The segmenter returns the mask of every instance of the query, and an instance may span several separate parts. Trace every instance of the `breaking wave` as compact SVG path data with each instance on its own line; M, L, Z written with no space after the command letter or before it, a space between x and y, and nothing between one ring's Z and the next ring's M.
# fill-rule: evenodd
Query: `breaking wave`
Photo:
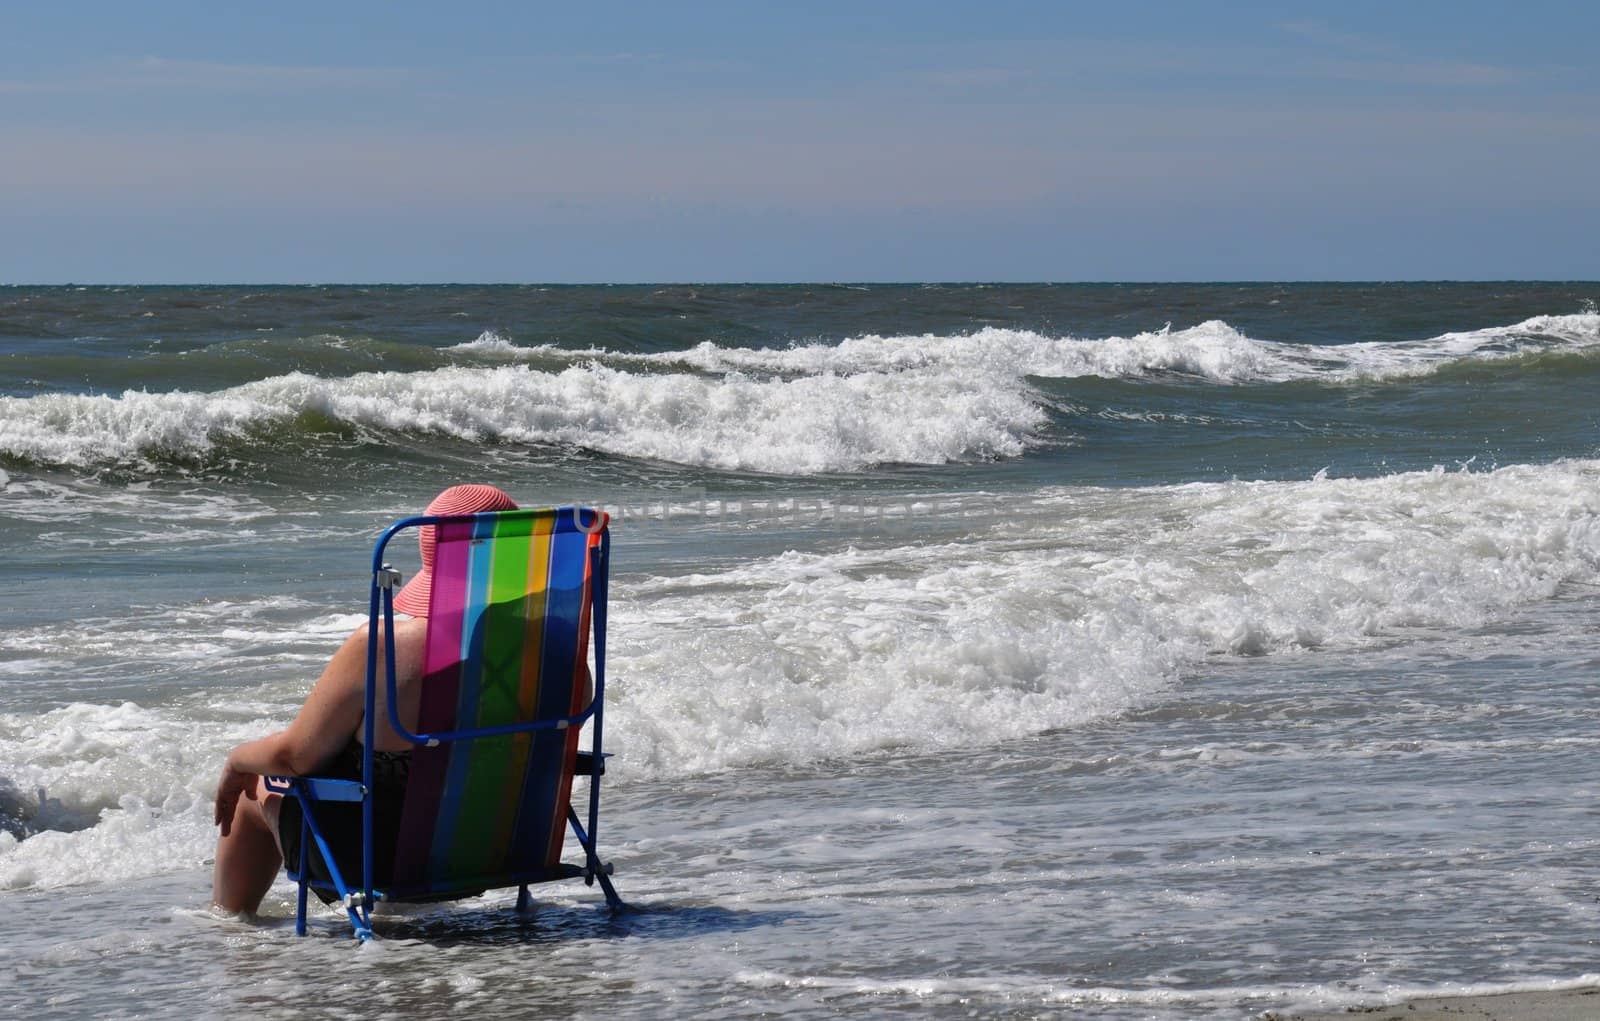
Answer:
M368 373L331 380L295 373L211 393L125 393L119 397L56 394L0 400L0 451L34 463L80 467L101 463L201 459L223 440L256 438L306 419L366 429L438 434L465 441L564 444L606 453L711 468L797 474L850 471L885 462L930 464L1021 455L1046 417L1021 388L995 380L964 380L947 374L866 372L847 376L825 374L792 380L758 379L735 373L716 378L684 373L640 374L591 363L548 373L523 366L455 367L417 373Z
M786 553L684 576L619 575L611 588L616 618L630 622L611 636L607 738L621 778L682 775L765 763L802 764L894 747L925 751L982 745L1125 714L1160 697L1216 657L1296 655L1403 639L1415 629L1472 627L1600 578L1600 461L1580 461L1479 473L1430 471L1375 478L1044 491L1020 502L958 542ZM256 628L278 628L296 657L275 667L283 676L224 710L188 698L157 707L75 704L41 714L0 716L0 888L69 885L88 873L107 878L196 863L210 850L209 793L226 748L288 719L305 690L299 679L356 620L296 604L242 614L247 631L228 640L261 644ZM0 638L0 647L48 661L79 640L71 629L41 628ZM170 645L199 648L242 611L234 607L200 630L159 629Z
M1193 377L1220 384L1280 383L1307 380L1336 381L1404 379L1424 375L1461 362L1489 362L1542 353L1600 350L1600 313L1534 317L1509 326L1448 333L1427 340L1316 345L1257 340L1216 319L1192 327L1094 339L1046 336L1032 331L990 328L955 336L862 336L831 344L801 345L783 349L727 348L706 341L686 351L627 355L600 349L571 350L548 345L520 347L494 331L453 349L490 358L520 359L562 357L695 369L704 372L739 372L805 375L943 370L1016 377L1135 379L1164 376Z
M935 465L1016 457L1049 440L1047 404L1030 378L1185 379L1232 386L1310 381L1335 384L1406 379L1457 366L1600 351L1600 313L1532 317L1517 324L1414 341L1312 345L1256 340L1217 320L1186 329L1086 340L997 328L953 336L871 336L779 349L724 347L706 342L684 351L649 353L518 345L493 330L447 351L463 363L419 371L362 372L329 378L295 371L211 392L129 390L118 396L62 393L0 398L0 455L24 463L72 467L205 461L223 444L273 442L288 434L365 438L382 433L437 435L471 443L553 444L692 467L796 475L855 472L883 464Z

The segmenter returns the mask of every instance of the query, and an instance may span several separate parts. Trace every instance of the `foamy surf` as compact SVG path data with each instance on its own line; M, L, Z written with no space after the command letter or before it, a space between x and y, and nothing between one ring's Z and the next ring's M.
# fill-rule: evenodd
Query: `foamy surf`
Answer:
M1465 628L1600 579L1600 461L1482 472L1420 472L1380 478L1052 491L1017 500L958 542L899 541L820 552L790 552L714 570L668 576L619 575L614 581L608 741L629 779L664 778L759 766L795 766L893 749L924 753L980 746L1116 717L1150 702L1223 657L1302 655L1404 641L1440 628ZM42 714L0 715L0 773L12 789L10 835L0 835L0 889L67 884L85 875L150 868L140 849L162 843L180 850L172 865L193 865L209 841L208 798L217 763L231 744L289 719L324 651L360 619L278 599L260 605L152 608L149 619L194 618L164 631L161 648L123 649L172 671L224 656L229 647L264 650L230 672L274 676L269 685L235 688L226 712L179 702L163 707L79 704ZM65 661L74 636L64 629L41 628L0 638L0 651ZM105 656L129 636L108 635Z
M618 612L641 625L616 639L619 697L635 711L619 714L618 732L651 770L714 769L749 762L789 762L887 747L946 748L1070 726L1127 712L1217 655L1269 655L1354 645L1424 627L1472 627L1509 608L1547 599L1568 583L1592 583L1600 574L1600 462L1575 463L1481 473L1433 471L1374 479L1208 485L1126 490L1073 490L1025 501L965 542L784 555L709 574L617 583ZM692 699L681 688L686 669L701 678Z
M363 429L439 435L460 441L558 444L625 456L705 467L796 474L851 471L886 462L929 464L1020 455L1046 418L1022 388L1003 381L964 379L948 373L864 373L783 379L632 372L588 364L553 373L516 366L488 368L457 367L418 373L365 373L331 380L295 373L212 393L125 393L119 397L51 394L27 398L0 398L0 450L39 464L80 467L111 462L203 460L224 440L250 441L310 414Z
M0 398L0 453L35 464L82 469L106 465L204 464L226 444L269 445L335 428L369 439L386 435L439 436L455 442L564 447L688 467L801 476L858 472L884 464L941 465L1015 458L1042 444L1073 442L1048 430L1051 415L1030 379L1191 379L1229 386L1307 381L1337 384L1417 378L1456 365L1495 363L1540 353L1600 351L1600 313L1534 317L1509 326L1446 334L1425 341L1315 345L1256 340L1219 321L1125 337L1082 339L991 328L964 335L870 336L780 349L724 347L705 342L683 351L648 354L538 346L523 349L493 330L452 350L483 363L412 372L365 372L331 379L295 372L212 392L123 392L120 396L58 393ZM566 368L534 368L527 360Z
M704 372L738 372L801 375L944 370L1004 377L1139 379L1164 376L1191 377L1218 384L1239 385L1309 381L1385 380L1415 378L1455 364L1498 361L1543 352L1584 352L1600 348L1600 314L1536 315L1511 325L1448 333L1418 341L1305 344L1251 338L1222 320L1209 320L1192 327L1095 338L1052 336L1028 330L988 328L958 335L864 335L832 343L799 344L785 348L730 348L707 341L681 352L638 354L594 348L575 350L546 345L522 347L493 330L452 350L500 359L565 358L694 369Z

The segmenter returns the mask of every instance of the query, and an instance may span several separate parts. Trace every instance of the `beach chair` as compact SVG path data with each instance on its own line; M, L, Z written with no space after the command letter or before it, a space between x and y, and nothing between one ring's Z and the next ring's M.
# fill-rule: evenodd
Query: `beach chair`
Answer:
M299 861L284 864L298 887L296 933L304 936L308 889L342 904L358 939L370 940L373 903L456 899L494 889L519 887L518 909L528 906L530 884L573 878L599 884L613 910L623 906L596 848L601 776L609 533L604 512L570 507L403 519L382 534L373 555L362 781L270 776L268 786L300 802L302 819ZM407 731L397 718L391 602L401 577L384 561L385 547L398 532L426 525L437 526L418 731ZM375 707L379 683L384 684L390 724L414 745L396 839L392 881L380 888L374 885L375 823L373 790ZM342 875L317 816L331 801L361 803L362 875ZM574 775L589 778L586 822L570 802ZM563 835L568 824L581 849L581 865L562 861ZM387 643L385 678L378 678L379 615ZM586 702L588 640L593 627L593 697ZM592 719L592 749L577 749L580 727Z

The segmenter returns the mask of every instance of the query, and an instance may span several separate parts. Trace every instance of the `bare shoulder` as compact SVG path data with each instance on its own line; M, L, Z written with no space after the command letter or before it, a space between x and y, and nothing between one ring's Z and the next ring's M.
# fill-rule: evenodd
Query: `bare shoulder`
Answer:
M403 618L395 621L394 628L397 653L401 655L412 654L419 654L425 643L428 623L425 618Z
M427 630L427 618L396 617L394 621L395 641L399 643L410 641L419 642L425 638ZM352 633L347 642L365 642L369 633L369 623L363 622ZM378 634L381 638L383 634L383 624L381 619L378 624Z

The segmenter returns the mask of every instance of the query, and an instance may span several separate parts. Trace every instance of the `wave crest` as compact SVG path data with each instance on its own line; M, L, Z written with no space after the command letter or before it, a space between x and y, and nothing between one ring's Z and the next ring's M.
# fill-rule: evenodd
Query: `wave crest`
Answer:
M129 391L118 397L56 394L0 400L0 449L20 460L66 466L204 459L221 440L254 438L307 416L357 428L442 435L470 442L555 443L620 455L722 469L786 473L848 472L881 463L937 463L1020 455L1046 416L1021 389L995 380L963 380L947 374L866 372L845 376L825 374L790 380L758 379L734 372L717 379L687 373L637 373L589 363L552 373L523 366L455 367L415 373L365 373L334 380L294 373L211 393Z
M783 555L699 575L619 580L612 592L631 629L613 643L620 708L607 733L654 772L711 769L762 761L801 762L886 747L942 748L1014 738L1126 713L1219 656L1260 656L1394 640L1412 628L1472 627L1600 577L1600 462L1585 461L1475 473L1435 470L1369 479L1212 483L1124 490L1072 488L1038 494L959 542Z
M1306 381L1336 383L1406 379L1448 368L1600 352L1600 313L1583 312L1415 341L1308 345L1254 339L1223 322L1091 340L994 327L954 336L866 336L779 349L725 347L706 342L680 352L637 353L540 345L522 348L493 330L450 350L463 364L406 372L366 372L330 378L295 372L208 393L127 391L119 397L63 394L0 398L0 456L40 464L74 467L202 462L223 442L266 442L286 429L306 435L371 430L442 435L466 442L555 444L694 467L786 474L853 472L888 463L937 464L1015 457L1040 442L1048 415L1029 378L1187 379L1232 386Z
M1426 340L1315 345L1255 339L1221 320L1209 320L1192 327L1101 338L1055 337L1032 331L992 327L955 335L865 335L831 343L800 344L786 348L729 348L706 341L684 351L642 354L591 348L576 350L549 345L519 346L492 330L454 349L495 360L567 359L712 373L739 372L793 376L874 372L943 371L1016 379L1022 376L1132 380L1164 376L1190 377L1227 385L1313 381L1392 380L1424 375L1454 364L1503 360L1523 355L1600 349L1600 313L1536 316L1512 325L1444 334Z

